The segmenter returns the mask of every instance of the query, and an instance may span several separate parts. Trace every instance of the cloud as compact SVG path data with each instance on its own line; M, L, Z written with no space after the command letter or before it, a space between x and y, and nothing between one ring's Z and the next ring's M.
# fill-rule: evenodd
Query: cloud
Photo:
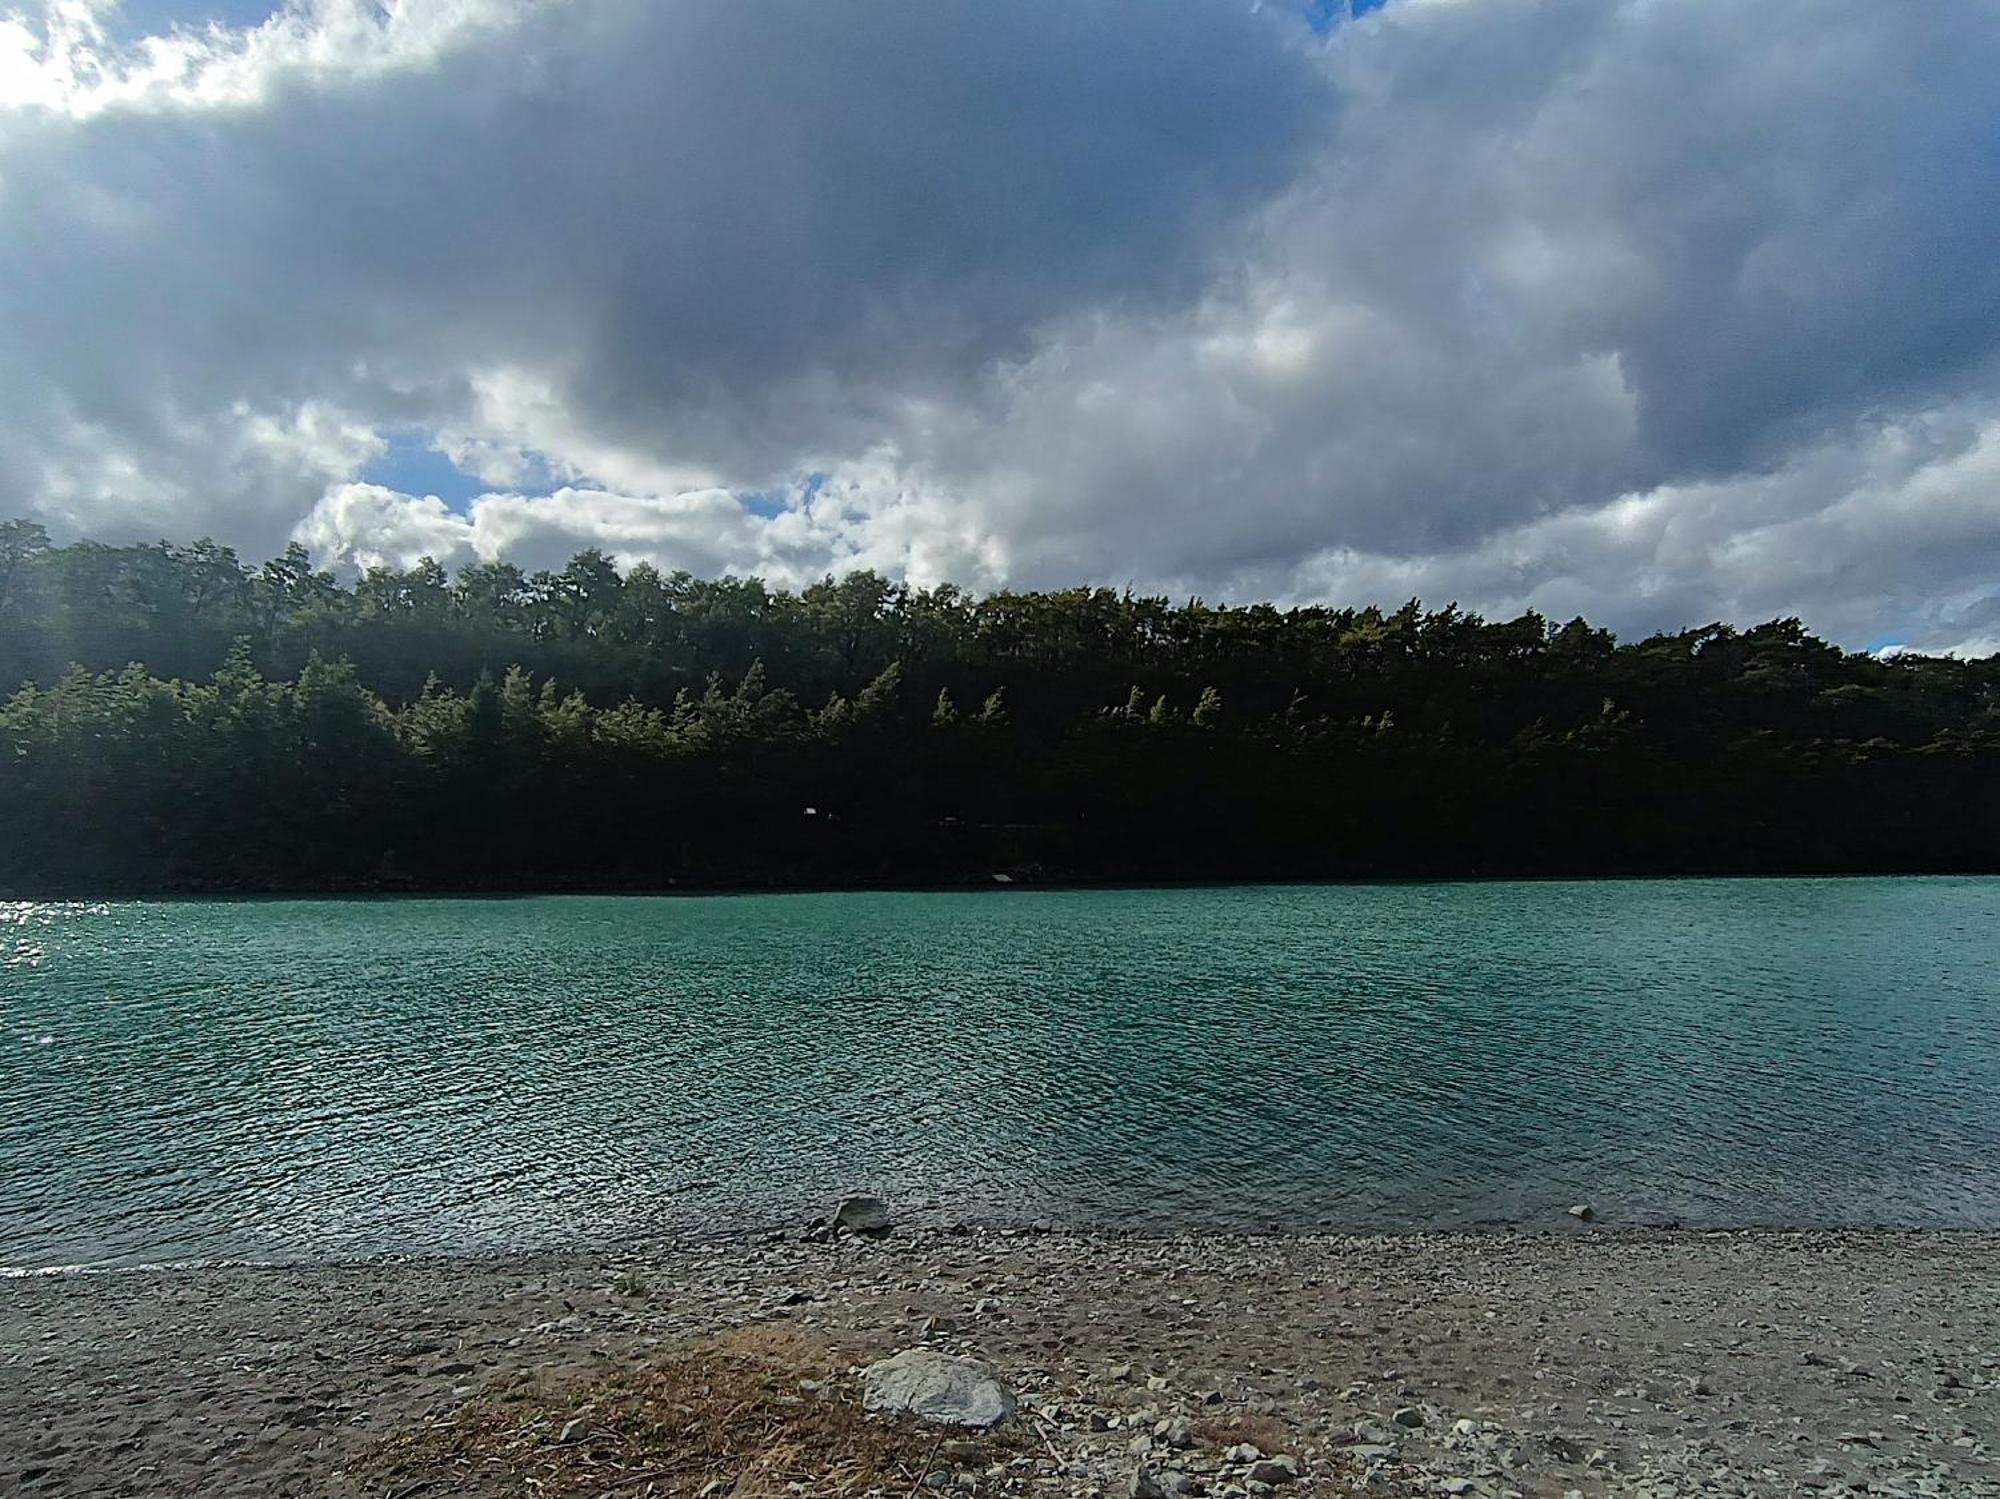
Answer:
M487 493L456 512L436 496L412 496L372 483L347 483L330 488L294 532L322 560L361 569L377 566L407 567L427 556L450 565L506 558L528 568L553 567L586 546L602 549L623 564L647 562L665 571L683 570L700 576L757 575L792 586L809 583L831 568L869 567L926 584L967 579L983 587L1001 584L1004 572L968 512L954 520L936 500L896 491L885 469L871 478L796 485L772 513L752 509L733 491L711 488L648 496L565 486L549 494Z
M1884 648L1882 655L1914 653L1982 660L2000 653L2000 592L1988 592L1960 605L1937 612L1914 631L1912 638Z
M178 38L116 70L72 38L50 48L65 108L21 108L0 119L0 325L0 389L19 416L0 453L31 445L58 403L86 422L164 442L176 409L323 401L361 421L450 428L461 442L526 430L535 446L607 483L778 482L819 451L852 458L905 416L914 392L960 391L992 362L1026 350L1039 323L1077 306L1147 305L1198 286L1214 243L1248 201L1280 186L1328 102L1292 32L1233 3L1159 9L1134 0L1052 0L955 12L919 2L847 8L798 1L758 8L613 0L411 0L382 12L342 0L245 32ZM96 524L115 520L120 497L105 491Z
M1830 552L1810 569L1775 548L1758 502L1782 476L1809 473L1817 491L1794 502L1830 515L1820 534L1863 535L1851 509L1885 500L1878 432L1958 428L2000 393L2000 266L1984 247L2000 224L2000 153L1982 81L2000 61L2000 30L1971 8L1934 27L1861 5L1392 4L1329 48L1328 63L1344 103L1338 135L1263 219L1249 265L1173 322L1100 318L1058 333L1015 378L1000 422L985 414L965 436L973 473L1009 470L1036 523L1018 524L1038 576L1078 557L1094 575L1174 576L1249 590L1281 587L1302 557L1369 554L1492 608L1529 592L1508 568L1563 580L1560 558L1520 546L1578 511L1616 532L1635 495L1701 494L1717 506L1709 527L1737 537L1654 559L1665 572L1637 608L1622 570L1569 579L1576 602L1630 626L1769 602L1851 620L1842 569L1900 567L1900 589L1917 593L1991 557L1939 546L1968 506L1994 520L1994 491L1923 491L1868 536L1866 556ZM1722 560L1760 552L1769 586L1746 587Z
M355 483L330 490L299 529L301 538L318 554L365 568L380 565L407 567L426 556L451 564L509 558L530 567L554 566L584 546L596 545L625 562L650 561L664 568L713 575L753 562L759 555L758 527L732 494L725 491L697 491L671 497L635 497L565 487L543 497L493 493L474 499L464 513L455 513L434 497L410 497L376 485Z
M1801 451L1773 471L1633 491L1604 504L1567 509L1488 535L1462 549L1415 557L1338 550L1304 562L1286 588L1299 596L1351 593L1379 597L1479 598L1504 614L1532 608L1559 620L1580 613L1697 625L1711 620L1762 621L1794 614L1799 598L1815 599L1814 622L1838 638L1865 643L1891 618L1929 642L1961 632L1960 610L2000 574L2000 528L1994 525L2000 488L2000 403L1877 426Z
M2000 31L1985 0L1891 9L1863 0L1397 0L1319 36L1294 12L1227 1L1039 0L1010 7L707 5L681 0L320 0L250 28L196 28L143 44L110 41L99 6L60 0L0 32L0 499L95 534L215 533L257 551L295 534L341 560L512 556L540 563L582 544L697 571L758 571L792 581L855 565L982 586L1093 581L1276 598L1452 598L1489 610L1581 611L1627 630L1795 613L1851 642L1940 631L1999 580L2000 237ZM354 482L391 433L419 429L494 490L463 509Z

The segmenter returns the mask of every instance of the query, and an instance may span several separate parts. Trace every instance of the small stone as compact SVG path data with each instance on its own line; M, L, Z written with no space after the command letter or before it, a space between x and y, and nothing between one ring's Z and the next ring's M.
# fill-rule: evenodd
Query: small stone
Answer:
M1185 1499L1199 1490L1196 1482L1186 1474L1176 1471L1163 1471L1155 1472L1142 1468L1133 1477L1130 1488L1133 1499Z
M1112 1429L1112 1420L1105 1412L1093 1410L1087 1414L1085 1421L1086 1429L1092 1432L1105 1432Z
M1156 1392L1165 1391L1168 1387L1168 1382L1165 1377L1156 1375L1148 1378L1146 1382L1146 1387L1149 1391Z
M1474 1480L1467 1478L1449 1478L1439 1480L1438 1488L1446 1495L1461 1496L1473 1494L1477 1487Z
M941 1457L945 1460L963 1468L979 1461L982 1455L980 1447L975 1442L961 1440L943 1442L938 1449Z
M1184 1450L1194 1446L1194 1441L1189 1424L1185 1418L1176 1416L1162 1422L1156 1433L1164 1442L1167 1447L1179 1450Z
M568 1421L561 1429L557 1439L558 1445L569 1445L582 1441L588 1433L588 1423L584 1417L575 1417Z
M1562 1463L1577 1463L1583 1460L1584 1454L1580 1445L1572 1439L1559 1433L1549 1433L1542 1438L1542 1444L1551 1456Z
M1250 1482L1267 1484L1275 1487L1294 1482L1298 1476L1298 1465L1296 1459L1287 1455L1262 1459L1252 1465L1247 1476Z
M1396 1425L1410 1430L1420 1429L1426 1425L1426 1418L1421 1410L1413 1406L1398 1408L1393 1414L1392 1419Z
M1130 1455L1142 1458L1151 1455L1154 1448L1154 1442L1152 1436L1144 1432L1131 1439L1127 1446L1127 1451Z
M1223 1455L1223 1462L1233 1464L1253 1464L1263 1457L1261 1450L1253 1444L1243 1443L1228 1448Z
M1566 1211L1570 1216L1584 1222L1590 1222L1594 1216L1594 1209L1587 1203L1572 1204Z

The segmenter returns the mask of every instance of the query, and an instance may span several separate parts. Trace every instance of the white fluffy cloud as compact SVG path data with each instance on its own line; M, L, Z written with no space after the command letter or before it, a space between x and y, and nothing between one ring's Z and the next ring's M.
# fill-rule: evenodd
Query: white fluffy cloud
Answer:
M1294 14L1231 0L1027 0L1011 7L710 5L674 0L321 0L263 24L120 43L88 0L55 0L0 26L0 505L98 535L212 532L256 551L295 534L332 559L553 559L582 544L700 572L755 571L790 581L853 566L985 586L1098 581L1236 596L1446 601L1587 615L1627 630L1794 613L1845 641L1967 645L1989 636L2000 549L2000 165L1990 102L2000 25L1988 0L1884 8L1873 0L1400 0L1318 37ZM418 429L495 491L460 507L360 481L393 433Z

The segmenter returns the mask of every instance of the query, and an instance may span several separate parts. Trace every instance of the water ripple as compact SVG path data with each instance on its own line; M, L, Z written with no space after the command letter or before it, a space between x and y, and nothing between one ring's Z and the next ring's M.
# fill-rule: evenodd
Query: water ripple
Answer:
M610 1241L636 1234L795 1221L844 1188L869 1186L944 1216L1134 1227L1415 1227L1551 1221L1580 1196L1621 1223L2000 1226L2000 1034L1995 1022L2000 880L1862 880L1491 885L781 897L0 905L0 1057L0 1264L20 1267L479 1251Z

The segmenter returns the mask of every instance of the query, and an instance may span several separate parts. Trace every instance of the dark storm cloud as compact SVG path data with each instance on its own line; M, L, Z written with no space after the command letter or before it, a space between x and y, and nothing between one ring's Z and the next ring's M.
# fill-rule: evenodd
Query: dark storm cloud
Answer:
M252 108L112 108L80 122L45 114L8 125L0 263L13 272L0 314L14 334L9 394L63 400L82 420L134 436L170 428L167 404L203 412L237 400L324 399L371 420L452 417L466 369L510 365L551 374L587 425L753 481L882 414L914 385L939 395L1026 344L1037 325L1085 305L1137 306L1194 292L1216 239L1255 198L1282 187L1304 147L1323 134L1330 97L1288 26L1233 4L1155 6L1135 0L1045 0L1002 7L644 4L631 0L577 0L465 41L426 66L337 73L277 68Z
M1170 578L1215 589L1356 595L1408 578L1495 608L1555 595L1631 627L1765 607L1854 620L1859 600L1894 615L2000 561L1964 534L1963 507L1926 487L1925 475L1980 472L1960 457L1991 425L2000 385L2000 130L1988 80L2000 74L2000 19L1983 3L1911 11L1827 0L1756 5L1407 0L1336 40L1327 63L1343 102L1340 130L1262 227L1253 272L1171 333L1087 331L1061 347L1060 374L1012 400L1016 425L979 427L967 476L1030 452L1023 494L1089 494L1091 504L1048 509L1023 562L1047 579L1084 557L1097 576ZM1896 518L1863 552L1838 553L1839 536L1858 537L1848 500ZM1066 415L1068 391L1081 383L1109 394L1086 437ZM1811 571L1773 550L1817 515ZM1570 512L1595 517L1595 533L1543 550ZM1991 490L1969 500L2000 536ZM1655 529L1612 518L1674 513Z
M408 0L395 12L330 0L208 49L64 93L0 47L0 83L49 98L0 114L0 503L100 530L211 530L258 548L298 531L331 557L551 556L572 545L793 578L855 564L977 583L1099 581L1293 597L1455 596L1476 607L1584 610L1625 628L1798 612L1851 640L1943 629L2000 575L2000 104L2000 18L1987 0L1887 7L1865 0L1398 0L1317 40L1294 13L1222 2L712 6L607 0ZM347 480L413 425L504 493L452 509ZM730 489L793 497L779 515L743 512Z

